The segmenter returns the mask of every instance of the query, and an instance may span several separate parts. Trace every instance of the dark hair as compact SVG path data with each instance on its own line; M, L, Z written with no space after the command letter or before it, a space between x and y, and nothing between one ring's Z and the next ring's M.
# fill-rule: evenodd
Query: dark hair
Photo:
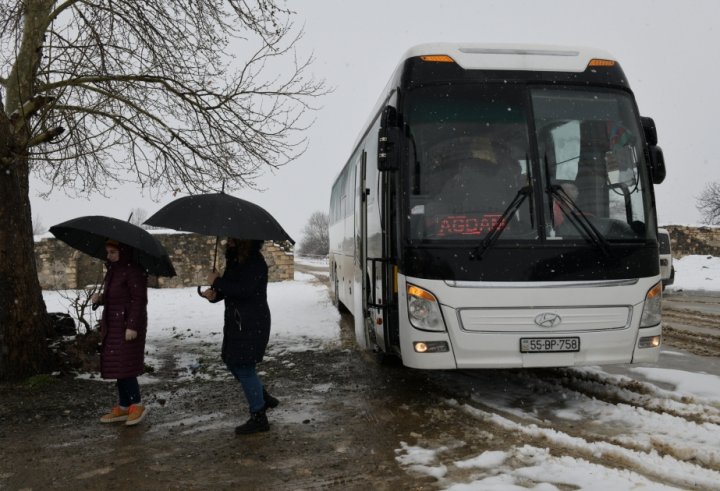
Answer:
M244 242L250 242L250 253L258 252L263 248L264 242L263 240L245 239L235 238L237 237L231 237L233 241L237 244Z

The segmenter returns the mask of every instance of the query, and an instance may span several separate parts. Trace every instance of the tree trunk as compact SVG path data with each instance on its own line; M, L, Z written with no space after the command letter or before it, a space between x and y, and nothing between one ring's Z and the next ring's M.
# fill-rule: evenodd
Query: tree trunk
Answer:
M7 79L4 104L0 104L0 165L0 379L17 379L39 373L49 368L50 356L47 339L49 321L38 278L35 258L29 190L29 176L28 145L31 135L31 123L21 109L34 95L34 83L42 53L43 40L50 13L55 0L26 0L23 4L23 22L22 37L16 59ZM23 122L19 127L11 121L13 117Z
M38 278L35 258L28 187L28 168L26 159L13 158L12 148L5 146L0 148L0 240L0 379L14 380L45 371L49 368L50 356L47 339L49 321Z

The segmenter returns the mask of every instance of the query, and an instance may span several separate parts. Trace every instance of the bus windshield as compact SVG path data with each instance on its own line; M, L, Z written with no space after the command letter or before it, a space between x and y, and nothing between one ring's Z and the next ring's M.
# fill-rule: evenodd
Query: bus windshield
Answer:
M478 240L484 238L513 203L515 210L499 225L503 232L498 241L580 240L611 241L643 241L652 238L651 203L642 143L631 96L621 91L595 88L567 88L504 83L484 83L422 86L408 91L404 105L410 150L407 166L409 232L412 241ZM518 195L526 196L517 207Z

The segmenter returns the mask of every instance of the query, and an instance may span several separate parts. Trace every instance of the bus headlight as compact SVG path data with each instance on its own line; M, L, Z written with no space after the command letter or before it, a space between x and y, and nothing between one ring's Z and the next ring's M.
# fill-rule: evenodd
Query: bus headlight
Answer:
M407 297L409 318L413 326L419 329L433 331L444 331L445 327L438 302L435 296L431 293L419 287L412 285L407 285Z
M661 344L661 336L657 335L658 336L641 337L638 342L638 348L642 349L649 348L658 348Z
M639 328L656 326L661 323L661 310L662 288L661 282L659 282L648 291L645 299Z
M413 343L414 350L418 353L428 353L449 352L449 347L447 341L418 341Z

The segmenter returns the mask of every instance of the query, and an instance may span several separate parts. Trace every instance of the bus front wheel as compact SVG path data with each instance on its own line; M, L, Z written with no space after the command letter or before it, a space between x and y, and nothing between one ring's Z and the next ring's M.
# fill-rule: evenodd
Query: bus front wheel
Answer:
M335 307L340 308L339 291L339 282L336 269L334 269L333 272L333 279L334 277L333 286L333 293L332 300Z

